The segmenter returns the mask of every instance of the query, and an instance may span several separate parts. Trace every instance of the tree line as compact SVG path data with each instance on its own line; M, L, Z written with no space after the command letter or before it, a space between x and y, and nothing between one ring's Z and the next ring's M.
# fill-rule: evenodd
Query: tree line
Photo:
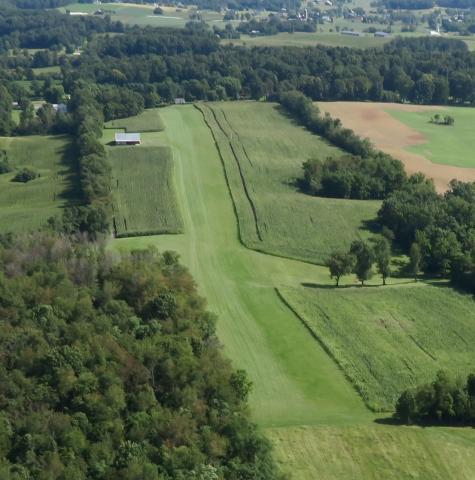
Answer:
M233 369L223 355L215 333L215 317L205 310L205 302L197 293L194 280L172 252L158 253L152 249L116 256L106 252L104 246L62 236L37 233L20 237L4 236L0 238L0 416L0 477L5 480L54 478L58 480L163 480L257 480L276 480L280 477L271 455L270 445L250 421L247 403L251 383L243 371Z
M403 392L400 396L396 404L395 418L406 424L431 424L454 425L475 425L475 374L471 373L464 379L454 379L447 372L439 371L434 381Z
M271 99L286 91L299 90L313 100L340 100L411 101L415 103L475 103L475 54L469 51L463 42L438 38L416 38L396 39L381 48L363 50L320 46L312 47L260 47L248 48L219 44L219 39L204 27L194 23L194 27L183 30L163 30L151 28L131 29L118 36L103 36L95 38L80 57L68 59L69 67L65 69L65 88L79 76L103 85L117 85L133 90L138 86L155 91L163 102L170 102L175 97L184 97L189 101L246 98L260 99L264 97Z

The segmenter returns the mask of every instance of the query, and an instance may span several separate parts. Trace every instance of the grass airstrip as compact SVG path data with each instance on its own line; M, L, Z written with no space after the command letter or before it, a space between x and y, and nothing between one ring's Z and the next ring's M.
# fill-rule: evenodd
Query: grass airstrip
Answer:
M254 384L251 402L253 416L276 446L276 455L284 470L290 471L296 480L325 479L428 479L470 480L475 470L475 434L471 429L403 427L379 424L374 421L387 415L371 413L344 374L348 375L328 354L308 325L281 300L279 293L298 292L287 301L295 303L296 310L305 304L300 316L311 317L311 322L323 322L315 311L319 297L338 331L330 336L328 328L320 331L327 339L345 345L344 320L349 333L356 331L361 341L361 352L356 337L347 358L358 359L368 353L375 363L380 361L385 338L395 351L397 342L391 333L379 332L374 341L367 338L372 328L386 329L377 322L378 313L369 314L368 326L362 323L364 314L350 315L353 306L371 312L372 304L386 324L399 321L408 329L415 328L416 333L400 328L397 339L403 341L401 348L412 348L408 337L430 329L434 339L429 352L437 357L441 366L451 367L445 359L456 345L463 346L454 333L474 335L466 315L472 300L430 285L418 285L396 279L389 287L357 288L353 278L344 279L349 288L333 290L326 268L304 262L265 254L245 247L240 240L242 221L249 221L249 212L242 214L236 206L239 169L237 163L245 149L249 158L246 172L242 169L247 191L240 194L242 203L252 192L253 198L271 196L271 185L277 185L286 172L298 172L298 144L306 153L311 142L296 133L296 126L268 106L243 104L222 104L221 113L212 105L219 128L209 120L213 112L203 114L191 105L170 107L159 111L166 129L162 132L144 134L147 144L168 145L173 153L177 197L184 224L184 234L116 239L111 246L118 249L144 248L152 244L161 250L176 250L190 269L211 310L218 315L217 330L226 352L237 367L245 368ZM284 216L267 214L262 224L287 236L287 241L298 245L302 240L302 233L278 226ZM396 321L391 318L396 303L412 297L411 303L425 302L413 315L423 316L420 325L412 326L410 305L402 309ZM272 136L272 125L253 136L239 120L239 116L248 120L250 130L260 123L273 122L278 133ZM332 242L332 236L316 227L314 231L315 255L324 243L320 235ZM409 366L415 371L426 372L427 364L420 353ZM279 127L280 121L287 123L290 136L299 135L297 139L278 140L286 132ZM436 317L443 301L450 299L445 326L441 314ZM266 189L258 191L252 175L260 175ZM341 229L343 223L337 204L332 209ZM287 254L296 256L297 247L288 247ZM302 293L303 284L318 284ZM451 332L445 343L442 330ZM344 319L339 318L339 308L348 316ZM315 145L323 148L318 138L314 137ZM232 149L237 153L232 167ZM453 320L454 310L461 319ZM286 215L300 214L292 209ZM268 205L278 201L275 195ZM374 278L373 286L381 282Z

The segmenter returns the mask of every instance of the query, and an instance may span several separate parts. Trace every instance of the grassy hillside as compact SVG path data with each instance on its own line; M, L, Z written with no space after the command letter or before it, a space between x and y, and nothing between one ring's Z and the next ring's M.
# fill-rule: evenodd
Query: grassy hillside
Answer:
M475 167L475 158L473 154L475 147L475 135L473 135L473 127L475 120L475 108L447 108L443 107L438 112L430 111L408 112L390 109L386 110L390 115L421 133L427 139L426 143L412 146L407 149L414 153L421 154L434 163L450 165L458 167ZM436 112L441 116L450 115L455 119L455 123L452 127L430 123L430 119Z
M113 176L113 192L115 201L114 210L114 228L117 236L128 236L165 233L179 233L182 229L182 222L176 198L173 177L173 160L171 151L169 147L121 146L109 148L109 158L111 163Z
M112 129L123 129L127 132L158 132L163 130L164 126L159 114L159 109L149 109L136 116L119 119L110 121L105 124L105 128Z
M475 363L475 353L472 347L475 341L475 304L471 296L457 293L449 287L421 284L403 286L355 288L303 288L281 289L283 296L325 346L369 405L374 408L391 410L398 396L404 389L433 379L439 369L444 368L456 375L470 373Z
M67 204L78 201L79 192L74 170L74 155L70 148L70 139L66 136L29 136L8 138L0 136L0 150L6 151L9 162L15 170L10 173L0 175L0 231L22 232L34 230L45 223L49 217L60 213L62 208ZM11 181L17 170L25 167L31 168L39 172L41 177L25 184Z
M153 245L162 250L171 249L178 251L209 303L209 308L218 315L218 333L226 352L236 366L246 369L254 384L251 400L253 417L265 430L276 446L276 457L285 469L292 472L293 480L334 479L362 480L375 479L472 480L474 468L475 431L468 429L453 429L390 427L374 423L375 416L370 414L335 364L303 325L279 299L274 290L311 282L330 285L327 270L321 267L287 259L274 257L246 249L238 241L237 224L220 160L211 135L198 111L191 106L164 108L162 116L166 127L164 140L173 149L176 167L178 191L185 225L185 234L116 239L111 246L118 249L143 248ZM439 289L433 287L434 294L438 295Z
M339 247L345 248L357 237L369 235L365 224L375 218L380 202L317 198L299 192L295 184L302 174L302 163L309 158L323 158L333 155L340 155L341 151L329 145L325 141L296 125L279 111L277 105L254 102L227 102L227 103L199 105L205 119L212 131L222 159L238 216L240 236L244 244L250 248L278 255L319 263L323 263L332 249Z

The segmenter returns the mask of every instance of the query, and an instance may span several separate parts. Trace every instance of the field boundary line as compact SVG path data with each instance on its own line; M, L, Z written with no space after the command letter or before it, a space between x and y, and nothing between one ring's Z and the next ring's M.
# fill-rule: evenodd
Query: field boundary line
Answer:
M297 311L285 297L278 287L273 287L278 297L281 301L295 316L307 330L314 339L316 340L326 353L336 365L338 369L342 372L345 378L361 399L368 410L375 413L385 413L386 411L382 410L378 410L371 408L358 386L350 376L346 372L341 364L330 349L323 340L308 323L302 315L297 312Z

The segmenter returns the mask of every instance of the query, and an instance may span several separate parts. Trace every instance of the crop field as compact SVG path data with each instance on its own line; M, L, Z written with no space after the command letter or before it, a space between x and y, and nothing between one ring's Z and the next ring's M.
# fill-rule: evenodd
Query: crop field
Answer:
M362 102L318 102L321 112L329 112L333 117L340 118L344 126L352 129L361 136L369 138L378 148L394 156L403 162L408 173L421 172L433 179L438 192L445 192L450 181L454 178L464 181L475 181L475 161L472 154L475 141L470 127L475 119L475 108L444 108L432 106ZM455 126L436 125L429 123L430 117L436 114L442 115L450 113L455 119Z
M356 238L368 236L367 223L376 217L380 202L317 198L300 192L294 183L301 175L303 162L310 158L323 158L333 155L340 155L341 151L329 145L323 140L295 124L280 112L277 106L269 103L245 102L230 102L217 104L203 104L199 106L218 146L238 216L240 237L243 243L250 248L281 256L289 257L322 264L330 252L337 247L345 248Z
M122 129L128 132L158 132L163 130L164 126L159 113L159 109L147 109L137 116L108 121L105 125L105 129Z
M111 163L113 176L113 192L115 201L114 210L114 229L117 237L182 232L182 223L176 198L173 177L173 160L170 148L165 146L159 147L135 147L121 146L109 148L109 158Z
M14 167L14 171L0 176L0 232L21 232L34 230L44 224L48 218L61 213L62 208L69 204L78 202L79 193L77 181L73 167L73 156L69 149L69 136L29 136L13 138L0 137L0 150L6 151L9 163ZM17 183L11 181L17 170L25 167L32 168L40 173L40 177L27 183Z
M308 288L285 289L281 291L282 295L324 345L371 408L378 410L392 410L399 394L405 389L433 379L438 370L445 369L456 375L466 375L472 370L475 363L475 353L472 347L475 341L475 304L471 296L459 294L449 287L420 284L373 288Z
M173 249L181 255L183 263L189 267L201 292L207 299L211 311L218 315L217 332L227 355L237 367L246 369L254 385L250 400L253 417L276 446L275 455L284 470L291 471L293 480L333 479L363 480L398 479L473 480L475 433L472 429L410 428L381 425L374 422L377 416L369 412L362 400L334 362L303 324L279 298L274 289L296 288L303 283L316 283L330 287L332 283L325 268L298 261L268 255L247 249L239 242L237 220L219 155L212 136L199 111L190 106L163 108L162 118L167 129L155 135L172 148L175 161L177 190L185 227L183 235L165 235L115 239L110 248L124 250L154 246L161 250ZM427 288L437 297L440 288L421 286L421 290ZM382 291L367 287L363 292Z

